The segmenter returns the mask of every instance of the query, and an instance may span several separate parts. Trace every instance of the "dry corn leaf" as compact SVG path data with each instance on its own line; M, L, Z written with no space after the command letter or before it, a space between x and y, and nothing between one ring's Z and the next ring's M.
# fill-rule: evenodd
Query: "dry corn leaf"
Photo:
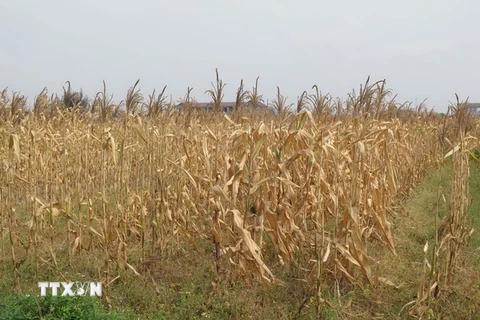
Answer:
M18 161L19 159L20 161L20 147L19 136L16 134L12 134L10 137L9 144L9 148L14 150L14 153Z

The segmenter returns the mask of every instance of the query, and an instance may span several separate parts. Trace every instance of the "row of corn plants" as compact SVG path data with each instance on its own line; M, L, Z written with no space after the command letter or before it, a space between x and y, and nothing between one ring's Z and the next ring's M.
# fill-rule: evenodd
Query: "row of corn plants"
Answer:
M391 221L396 201L406 195L427 170L440 162L444 154L441 137L443 121L435 114L400 106L390 99L382 81L371 85L367 81L358 94L353 93L344 101L331 99L318 91L313 95L303 94L297 105L297 113L283 111L277 116L250 110L237 110L231 114L155 109L154 116L143 116L132 111L116 119L84 112L78 108L62 109L56 107L58 100L41 95L43 112L32 113L21 121L5 120L0 128L0 227L2 231L2 256L9 258L16 288L21 280L21 268L27 264L35 268L56 267L62 263L74 264L90 252L101 252L104 260L94 275L108 285L127 271L143 278L148 259L174 254L188 246L199 250L203 239L211 240L212 262L221 277L269 283L282 281L272 271L272 264L301 266L307 280L317 284L318 301L322 301L321 290L323 284L353 283L359 286L376 281L378 275L372 273L373 260L368 252L371 242L378 241L395 254L395 244ZM145 102L134 86L129 92L129 110L136 110L142 103L156 103L154 97ZM97 102L100 110L113 109L105 88ZM223 85L217 76L217 86L210 92L221 101ZM245 97L242 84L238 94L239 102ZM254 100L259 98L255 87L250 94ZM8 99L4 99L3 110L9 109ZM190 89L184 101L189 102ZM309 101L314 108L306 108ZM280 92L277 103L282 103Z

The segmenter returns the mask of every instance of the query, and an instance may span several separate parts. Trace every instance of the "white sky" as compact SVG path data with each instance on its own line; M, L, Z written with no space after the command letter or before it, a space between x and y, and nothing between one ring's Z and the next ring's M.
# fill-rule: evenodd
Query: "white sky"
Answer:
M61 93L65 80L70 80L74 90L83 89L91 98L102 89L102 80L107 81L107 88L117 101L123 99L128 88L140 78L140 87L146 97L154 87L159 91L167 84L167 93L177 100L185 95L187 87L194 87L192 95L200 101L209 100L204 93L215 79L215 68L219 69L221 78L227 83L225 100L233 100L239 83L242 78L248 90L254 85L256 77L260 76L260 90L265 100L274 98L277 84L292 104L304 90L311 92L312 84L317 84L324 93L344 97L371 76L372 80L386 79L388 87L398 94L398 102L427 100L427 106L443 112L456 93L463 99L470 97L471 102L480 101L480 1L416 0L392 1L384 0L318 1L252 0L152 1L89 0L75 1L58 0L28 1L0 0L0 87L22 92L32 100L46 85L51 93Z

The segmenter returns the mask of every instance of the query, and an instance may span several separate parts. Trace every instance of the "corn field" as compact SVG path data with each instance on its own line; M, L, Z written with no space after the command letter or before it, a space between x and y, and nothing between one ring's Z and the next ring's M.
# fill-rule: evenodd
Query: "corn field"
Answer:
M439 164L445 155L444 122L441 117L422 108L412 109L388 99L389 93L381 82L370 85L367 81L358 94L353 93L344 101L323 95L318 91L302 95L295 112L287 112L279 90L276 105L281 107L281 114L275 115L252 110L237 110L233 113L180 111L164 106L165 100L154 93L147 102L134 86L128 93L126 111L115 119L110 116L117 106L108 97L105 86L88 111L78 108L61 108L62 101L43 92L36 99L33 111L26 117L20 116L18 96L11 99L3 92L0 131L0 226L2 233L1 256L8 257L16 287L21 280L21 266L29 265L36 269L78 263L80 256L93 252L102 252L103 263L94 276L107 285L128 271L143 278L148 260L182 251L188 247L208 256L219 276L229 279L242 279L247 282L282 283L270 266L300 264L306 271L306 281L317 283L318 297L321 301L321 283L336 284L349 283L360 286L377 281L369 251L373 242L379 242L395 254L394 227L391 222L398 201L407 196L428 170ZM212 244L207 255L198 247L205 239ZM245 96L242 83L238 93L241 101ZM223 87L217 76L217 85L212 92ZM253 89L254 100L259 98Z

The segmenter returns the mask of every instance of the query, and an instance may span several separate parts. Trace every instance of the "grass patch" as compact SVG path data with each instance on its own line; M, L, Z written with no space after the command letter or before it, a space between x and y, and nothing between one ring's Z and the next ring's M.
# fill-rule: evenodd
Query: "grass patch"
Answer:
M76 320L74 319L111 320L130 319L134 315L126 313L108 312L101 306L100 300L94 298L80 297L54 297L50 296L42 297L23 295L5 295L0 300L0 319L21 320L50 320L65 319Z

